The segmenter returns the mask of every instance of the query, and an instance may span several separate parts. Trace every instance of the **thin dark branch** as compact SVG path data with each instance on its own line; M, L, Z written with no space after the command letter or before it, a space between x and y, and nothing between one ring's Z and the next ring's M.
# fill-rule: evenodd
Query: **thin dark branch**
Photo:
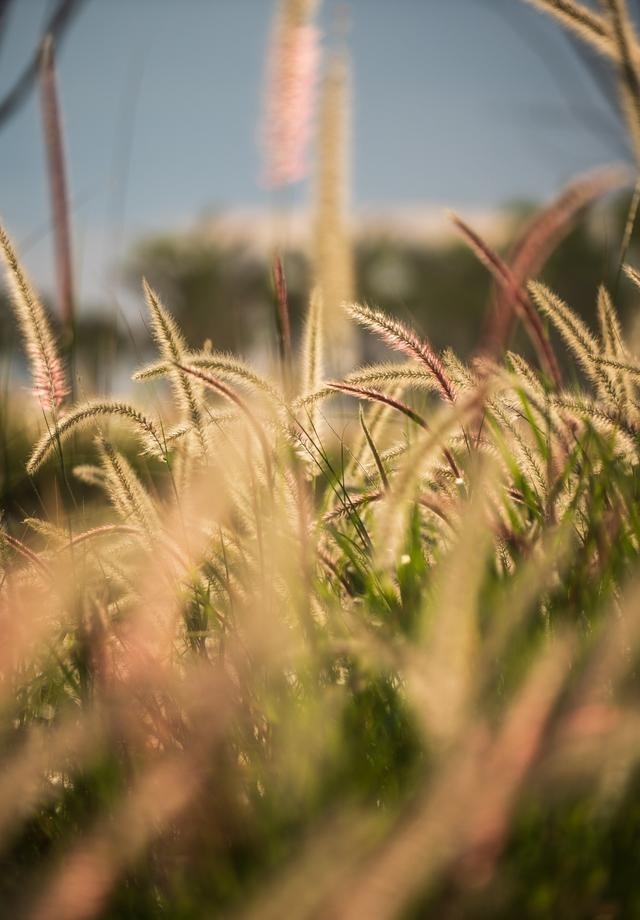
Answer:
M40 65L42 40L23 71L7 94L0 101L0 127L19 109L26 99L38 76ZM43 31L43 40L49 34L58 46L73 18L77 13L85 0L59 0ZM6 4L10 0L0 0Z
M0 43L2 42L7 24L11 5L14 0L0 0Z
M559 92L564 97L567 112L592 131L599 127L586 117L579 101L585 90L577 75L567 65L571 58L557 54L557 49L549 40L546 30L534 26L535 20L530 23L525 21L520 9L507 0L507 3L488 3L486 9L495 14L519 37L542 62L555 81ZM617 148L617 155L631 156L631 147L626 138L611 67L595 53L572 35L560 30L556 37L571 49L575 61L584 75L590 80L601 99L606 103L606 109L600 109L600 117L609 119L608 130L597 132L601 139Z

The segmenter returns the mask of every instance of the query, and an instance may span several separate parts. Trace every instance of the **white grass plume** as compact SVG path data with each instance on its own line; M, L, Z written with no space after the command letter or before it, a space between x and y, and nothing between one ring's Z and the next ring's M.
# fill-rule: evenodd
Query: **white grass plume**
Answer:
M98 438L98 445L105 477L105 488L112 503L124 521L134 520L150 537L157 536L160 528L157 512L151 499L128 462L105 438Z
M537 282L531 282L529 286L530 293L540 312L552 322L588 376L594 381L598 381L600 377L597 369L596 358L600 349L596 338L583 321L555 294L545 286Z
M592 424L594 428L602 432L617 434L624 442L626 452L632 455L636 452L633 439L638 437L638 429L628 423L621 414L584 395L560 394L562 395L552 397L551 404L554 408L568 411L581 418L584 422Z
M56 425L47 431L36 444L27 464L27 472L32 476L51 455L57 449L77 430L106 417L120 417L131 423L134 430L140 439L145 451L161 455L165 452L163 439L152 421L140 412L126 403L94 400L85 402L57 420Z
M363 304L353 303L346 308L354 320L377 335L387 344L393 348L423 363L431 372L441 394L448 401L452 403L455 399L455 390L444 369L441 360L429 343L423 339L419 338L414 332L399 321L380 311Z
M307 395L317 390L323 375L323 342L324 320L324 306L322 292L316 287L311 294L304 330L301 353L301 393Z
M152 335L165 362L173 366L169 375L178 405L184 415L191 423L198 436L202 454L206 454L206 442L203 429L201 409L195 386L187 374L176 366L184 362L188 349L180 331L172 316L162 305L157 295L144 279L143 284L144 295L150 312Z
M604 357L623 363L628 362L628 358L618 317L610 296L605 287L601 286L598 295L598 317L602 341ZM633 405L635 398L635 388L633 379L629 373L620 370L611 374L617 402L625 413L634 421L638 418Z
M104 489L105 485L105 480L104 471L99 467L94 464L78 464L73 467L72 472L75 478L86 485L92 486Z
M245 362L233 355L222 352L192 351L186 351L180 363L193 367L211 371L220 379L240 385L247 389L260 391L270 397L273 401L278 403L282 402L282 396L277 387L265 377L257 373ZM139 381L152 380L171 375L175 370L175 363L164 361L159 361L144 366L133 374L133 379Z
M392 388L392 396L397 391L408 389L421 390L429 392L439 392L432 376L424 371L421 367L411 363L403 364L383 363L381 364L364 366L348 374L343 378L343 382L352 386L370 388ZM292 409L307 408L316 403L337 395L335 388L328 386L321 386L318 390L296 399L292 405Z
M33 391L44 409L52 411L58 408L70 392L64 369L50 325L49 320L42 305L36 296L19 262L10 240L4 229L0 225L0 249L6 265L15 313L24 342L26 353L30 363Z

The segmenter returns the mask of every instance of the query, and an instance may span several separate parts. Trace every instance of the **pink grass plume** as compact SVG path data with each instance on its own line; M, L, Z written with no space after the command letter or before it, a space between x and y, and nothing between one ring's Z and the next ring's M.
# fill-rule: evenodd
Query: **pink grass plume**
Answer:
M0 226L0 261L4 260L7 270L7 277L16 319L21 331L26 355L30 364L33 391L45 410L53 411L61 405L70 391L63 362L60 357L47 313L36 296L30 283L19 262L12 244L4 229Z
M312 20L317 0L281 0L280 6L274 27L268 58L267 88L262 128L262 142L265 159L263 180L268 187L277 188L303 180L308 172L306 153L312 131L313 115L320 56L320 32Z

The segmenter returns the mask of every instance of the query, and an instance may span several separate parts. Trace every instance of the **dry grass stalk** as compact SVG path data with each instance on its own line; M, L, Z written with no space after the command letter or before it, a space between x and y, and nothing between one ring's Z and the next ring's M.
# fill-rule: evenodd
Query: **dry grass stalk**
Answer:
M53 234L55 249L55 263L58 292L58 304L61 318L68 335L72 336L74 325L74 300L71 238L65 158L55 64L54 41L52 36L48 36L42 45L40 72L41 103L51 202Z
M502 259L457 215L452 214L451 218L454 224L479 260L491 273L494 278L502 287L512 304L514 310L522 319L537 353L542 366L556 386L560 386L561 378L559 366L551 345L538 316L533 308L527 295Z
M363 304L351 304L346 307L349 314L356 322L374 333L392 348L416 360L426 367L432 376L441 395L444 400L453 403L456 398L455 388L444 368L441 359L429 341L419 336L399 320Z
M25 345L27 356L30 362L33 391L44 410L53 412L60 406L70 392L64 368L46 312L34 292L27 277L19 263L11 242L4 229L0 226L0 247L8 272L8 278L15 312Z
M607 167L588 174L570 183L550 204L539 211L527 224L506 258L507 264L515 283L524 288L528 280L538 275L549 257L563 239L570 233L585 210L595 199L627 184L630 178L629 170L619 167ZM502 286L498 286L491 305L483 338L482 352L499 359L504 353L516 314L512 302Z

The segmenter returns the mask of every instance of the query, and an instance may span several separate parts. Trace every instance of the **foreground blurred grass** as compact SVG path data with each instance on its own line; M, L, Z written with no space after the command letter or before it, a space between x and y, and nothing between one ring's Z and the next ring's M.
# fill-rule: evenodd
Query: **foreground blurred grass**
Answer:
M141 379L168 377L176 400L173 412L161 402L161 416L107 400L44 410L48 429L28 463L44 513L21 521L17 500L3 535L1 698L3 713L0 821L3 845L2 901L7 916L68 917L216 916L279 917L512 916L632 916L639 906L633 861L637 820L638 513L637 366L624 348L610 300L600 292L598 339L545 288L536 287L531 296L561 332L592 392L559 389L513 354L502 368L487 362L465 367L450 353L440 357L410 329L378 312L354 306L351 316L411 360L366 367L327 387L321 372L321 310L316 293L293 374L299 396L225 353L190 351L151 288L146 293L160 361L140 371ZM351 396L371 408L338 437L332 402ZM16 283L18 311L33 296L24 277ZM73 433L85 434L80 454Z

